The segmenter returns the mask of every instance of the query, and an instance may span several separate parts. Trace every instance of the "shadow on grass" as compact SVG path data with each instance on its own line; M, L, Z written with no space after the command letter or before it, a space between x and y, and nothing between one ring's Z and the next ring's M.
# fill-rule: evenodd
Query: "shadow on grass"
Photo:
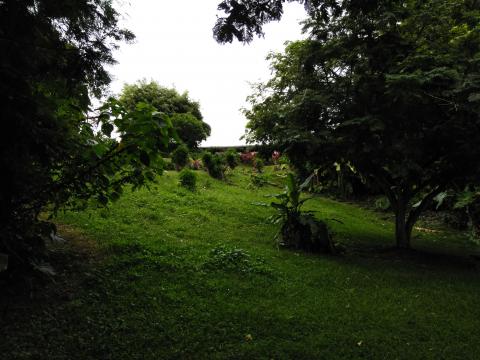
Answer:
M467 284L479 283L480 267L480 259L477 255L463 254L463 255L443 253L438 249L413 249L405 250L390 246L366 246L362 244L357 246L349 246L345 254L340 256L331 256L335 261L342 266L353 267L372 274L379 274L383 277L394 279L400 274L409 277L411 281L433 278L439 280L450 281L454 280Z

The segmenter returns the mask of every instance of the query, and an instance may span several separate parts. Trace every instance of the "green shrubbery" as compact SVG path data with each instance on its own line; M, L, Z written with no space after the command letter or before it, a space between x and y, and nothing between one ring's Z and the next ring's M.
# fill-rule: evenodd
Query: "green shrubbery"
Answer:
M239 161L239 156L237 152L233 149L230 149L225 152L225 158L226 162L231 169L233 169L238 165Z
M179 177L180 185L192 191L196 190L197 176L192 170L185 168L179 173Z
M238 248L234 248L223 245L219 245L210 251L208 259L203 266L206 270L217 270L233 272L237 272L243 274L253 274L272 275L272 271L265 263L264 259L257 257L253 257L245 250Z
M261 174L253 172L252 172L250 176L250 178L249 187L253 188L257 188L262 187L266 185L271 184L269 181L269 177L265 174Z
M262 173L265 165L264 161L261 158L257 157L256 157L253 162L253 165L255 169L258 173Z
M189 160L189 151L187 146L183 144L177 147L172 153L172 161L175 165L177 169L177 170L181 169L187 165Z
M212 154L207 151L202 156L202 161L208 172L211 177L218 179L224 179L225 167L224 160L221 155L217 154Z
M168 170L170 171L175 170L175 165L171 160L170 158L169 160L164 162L164 170Z

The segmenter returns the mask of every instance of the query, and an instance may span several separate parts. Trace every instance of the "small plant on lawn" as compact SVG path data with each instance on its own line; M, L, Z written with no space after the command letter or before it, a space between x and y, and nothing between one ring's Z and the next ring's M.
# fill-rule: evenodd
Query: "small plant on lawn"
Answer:
M181 186L188 189L195 192L197 180L197 176L192 170L185 168L179 173L179 181Z
M183 144L180 144L172 153L172 161L175 165L177 170L181 169L187 165L189 161L189 151L187 146Z
M220 155L218 154L213 154L213 155L209 152L208 151L203 154L202 159L203 163L207 170L210 176L217 179L224 179L225 168L224 161Z
M390 202L386 196L379 196L374 202L374 208L377 210L384 211L388 211L390 208L391 207Z
M261 174L253 172L252 172L250 177L250 181L248 187L251 188L259 188L269 184L272 185L269 181L269 179L266 174Z
M477 245L480 245L480 187L472 185L468 185L463 191L458 191L455 193L444 192L439 194L435 199L437 203L437 210L442 204L447 197L454 197L454 201L453 210L461 210L467 216L467 226L469 230L469 237L470 241Z
M315 218L312 212L301 210L302 205L311 198L301 199L302 191L308 187L313 177L313 174L304 182L299 185L293 174L287 174L287 183L284 192L272 196L281 202L272 202L271 206L277 210L277 214L271 216L269 219L273 224L281 224L281 228L275 237L279 245L284 247L304 250L310 252L319 252L334 253L335 251L331 236L326 223Z
M257 157L254 160L253 164L254 168L258 173L262 173L264 168L264 162L261 158Z
M238 248L233 248L223 245L219 245L210 251L208 260L204 263L203 267L208 270L237 271L246 274L257 274L270 275L272 271L270 268L265 265L265 261L261 258L252 256L245 250Z
M237 152L233 149L230 149L226 151L225 155L225 159L228 165L231 169L233 169L238 165L239 161L239 156Z

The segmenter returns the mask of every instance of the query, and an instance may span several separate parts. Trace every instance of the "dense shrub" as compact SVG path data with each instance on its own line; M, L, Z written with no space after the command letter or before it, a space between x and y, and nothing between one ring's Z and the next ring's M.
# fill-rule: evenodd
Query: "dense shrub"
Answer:
M480 187L476 185L470 184L461 191L446 191L438 194L434 200L437 204L437 209L442 207L448 209L450 214L445 218L450 224L459 228L466 225L470 232L469 239L476 244L480 244Z
M192 170L185 168L179 173L179 177L180 185L192 191L196 190L197 176Z
M264 168L264 162L261 158L257 157L254 160L253 164L255 169L258 173L262 173Z
M175 165L177 169L177 170L181 169L187 165L188 164L189 156L189 151L187 146L183 144L179 146L172 152L172 161Z
M213 162L213 156L211 152L207 151L205 151L202 155L202 161L204 166L208 169L211 165Z
M233 149L229 149L229 150L225 152L225 159L228 165L231 169L233 169L238 165L239 161L239 156L237 152Z
M282 165L290 165L290 161L287 155L283 154L278 158L278 163Z
M207 170L210 176L217 179L222 179L224 178L225 166L223 158L218 154L213 154L213 155L209 152L208 151L203 154L202 159L203 163Z
M445 224L454 229L465 231L466 230L471 230L470 226L472 223L469 218L468 213L463 209L454 209L450 210L444 210L442 214L442 219Z

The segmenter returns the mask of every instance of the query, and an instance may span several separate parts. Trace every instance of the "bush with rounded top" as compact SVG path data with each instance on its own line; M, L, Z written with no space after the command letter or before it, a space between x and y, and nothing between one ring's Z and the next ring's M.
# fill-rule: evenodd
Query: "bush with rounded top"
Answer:
M230 149L225 152L225 159L228 165L231 169L234 169L238 164L239 160L239 156L237 152L233 149Z
M218 154L213 154L213 156L210 152L206 151L202 156L202 160L204 165L207 169L208 172L211 177L218 179L223 179L224 177L225 166L224 165L224 161L220 155Z
M175 165L177 169L177 170L181 169L187 165L189 160L189 151L187 146L183 144L181 145L180 145L173 151L171 155L172 157L172 161Z
M196 190L197 175L192 170L185 168L179 173L179 177L180 185L192 191Z

